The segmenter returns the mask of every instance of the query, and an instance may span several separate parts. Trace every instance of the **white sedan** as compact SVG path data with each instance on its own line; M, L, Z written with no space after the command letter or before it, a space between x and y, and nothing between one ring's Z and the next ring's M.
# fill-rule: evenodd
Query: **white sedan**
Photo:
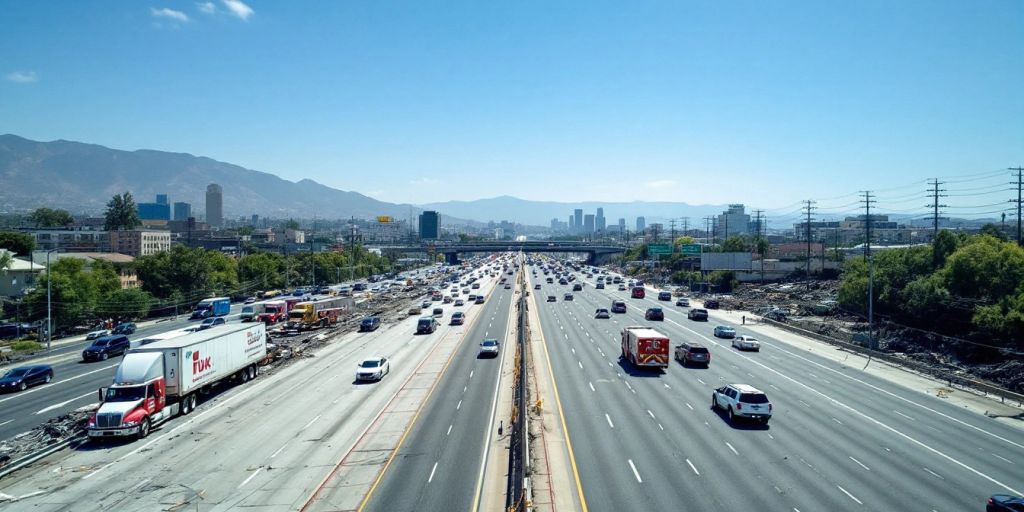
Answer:
M480 344L479 358L480 357L488 356L493 357L497 357L499 353L499 342L495 339L484 339Z
M747 350L760 351L760 342L752 336L746 335L736 335L732 341L732 346L741 350Z
M108 336L111 334L111 330L104 329L100 330L94 331L87 333L85 340L93 340L98 339L102 337Z
M356 380L381 380L383 376L389 373L390 367L390 362L386 357L380 356L376 356L365 359L357 365Z

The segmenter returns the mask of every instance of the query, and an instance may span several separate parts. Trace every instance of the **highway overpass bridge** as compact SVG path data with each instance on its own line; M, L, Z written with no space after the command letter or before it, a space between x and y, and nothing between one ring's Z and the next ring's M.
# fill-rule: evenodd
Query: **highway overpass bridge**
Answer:
M446 262L450 264L458 263L460 254L487 253L514 251L519 251L533 253L568 253L585 254L589 264L597 264L605 262L608 258L625 252L625 246L602 243L566 241L482 241L478 242L448 243L389 246L378 247L383 253L400 254L416 253L437 254L444 254Z

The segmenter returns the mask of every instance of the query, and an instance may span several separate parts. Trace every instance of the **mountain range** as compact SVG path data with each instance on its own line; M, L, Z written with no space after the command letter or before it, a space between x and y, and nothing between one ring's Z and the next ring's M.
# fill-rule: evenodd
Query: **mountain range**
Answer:
M113 194L130 191L138 202L153 202L156 194L168 194L170 202L191 202L194 214L204 214L207 184L216 183L222 186L225 217L232 218L254 214L274 218L370 218L380 215L389 215L398 219L414 218L423 210L439 210L444 224L462 224L504 220L529 225L548 226L553 217L565 222L577 207L590 214L603 207L608 225L615 225L619 217L626 218L629 229L635 228L635 216L646 216L648 223L688 216L692 225L699 225L703 216L715 214L725 209L722 205L694 205L672 202L621 202L615 203L530 201L507 196L471 201L452 201L419 205L389 203L352 191L338 190L309 179L292 182L269 173L190 154L143 149L132 151L114 149L99 145L63 140L44 142L8 134L0 136L0 212L26 211L42 206L67 209L73 213L100 214Z

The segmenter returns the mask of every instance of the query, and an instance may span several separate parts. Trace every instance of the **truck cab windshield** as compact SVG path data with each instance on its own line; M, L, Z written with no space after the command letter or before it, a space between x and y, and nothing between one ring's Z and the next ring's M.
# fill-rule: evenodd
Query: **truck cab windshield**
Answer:
M144 399L146 395L144 386L134 386L130 387L112 387L107 389L105 400L109 402L127 402L136 401Z

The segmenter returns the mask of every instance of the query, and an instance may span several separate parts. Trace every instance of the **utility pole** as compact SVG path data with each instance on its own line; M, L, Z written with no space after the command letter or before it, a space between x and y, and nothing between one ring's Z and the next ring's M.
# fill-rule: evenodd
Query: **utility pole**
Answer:
M866 233L864 258L866 260L870 259L871 255L872 227L873 219L870 212L872 203L873 204L877 201L872 198L872 191L862 191L863 198L859 201L865 205L865 231Z
M939 205L939 197L946 197L946 194L939 194L944 191L945 193L946 189L940 189L939 186L945 184L945 182L939 182L938 179L933 179L931 183L931 188L926 190L932 195L933 200L931 205L925 205L933 209L933 241L937 236L938 232L939 212L939 207L946 207L946 205Z
M713 219L709 216L704 218L705 222L705 245L707 245L711 238L711 219Z
M811 200L804 200L804 205L806 240L806 253L807 263L806 267L807 277L807 288L810 289L811 275L811 231L812 213L815 208L814 205L815 201Z
M1024 197L1022 197L1022 189L1024 189L1024 168L1019 166L1016 168L1009 168L1009 170L1016 171L1016 176L1017 180L1016 183L1018 195L1016 201L1010 201L1012 202L1016 202L1017 206L1017 240L1019 245L1024 244L1024 239L1022 239L1022 204L1024 204Z
M687 232L688 234L689 226L688 228L689 217L682 217L683 225L683 236L688 236Z
M671 235L670 244L674 253L676 234L675 227L676 219L670 219L670 229Z
M871 191L862 191L864 197L861 201L865 206L866 213L865 218L866 241L865 248L865 256L868 266L869 281L868 284L868 326L869 348L874 349L875 343L873 333L873 259L870 248L871 238L871 230L873 222L872 216L870 212L871 206L875 201L871 196Z

